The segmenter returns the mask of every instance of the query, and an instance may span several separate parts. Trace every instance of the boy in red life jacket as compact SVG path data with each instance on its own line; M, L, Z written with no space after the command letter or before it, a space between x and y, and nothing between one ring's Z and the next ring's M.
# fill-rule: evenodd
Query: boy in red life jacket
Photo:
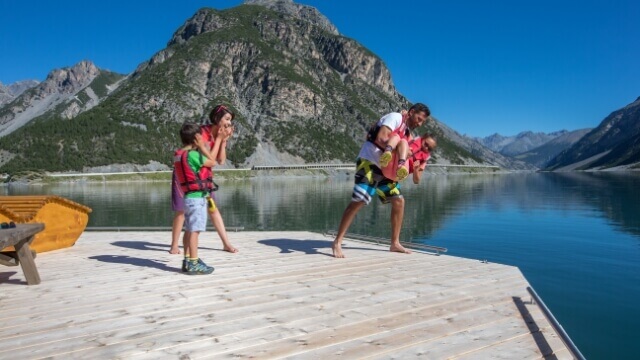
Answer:
M437 145L435 138L429 134L423 134L421 137L407 141L395 135L390 138L388 144L396 149L391 152L391 159L387 166L382 168L383 175L388 178L397 181L403 181L409 174L413 174L413 183L418 184L431 153Z
M216 159L216 163L222 165L226 160L226 148L227 142L233 133L233 127L231 123L235 115L230 109L223 105L217 105L211 112L209 116L211 124L201 126L200 130L203 141L207 146L212 157ZM183 195L177 182L174 175L172 183L172 208L175 213L172 226L172 243L169 252L172 254L180 254L179 245L179 237L183 227L184 221L184 212ZM230 242L228 238L220 211L215 204L215 199L214 192L210 193L211 198L210 201L213 206L209 208L209 214L213 224L223 244L223 250L232 253L239 252ZM187 252L184 257L188 257Z
M207 209L206 198L213 187L211 175L211 168L216 162L209 152L200 133L200 126L194 123L184 123L181 128L180 135L184 147L176 151L174 157L174 174L179 183L181 190L184 194L184 207L185 229L184 243L185 253L189 255L183 263L183 272L189 275L196 275L209 274L213 272L213 267L207 266L198 256L199 233L206 230L207 216Z

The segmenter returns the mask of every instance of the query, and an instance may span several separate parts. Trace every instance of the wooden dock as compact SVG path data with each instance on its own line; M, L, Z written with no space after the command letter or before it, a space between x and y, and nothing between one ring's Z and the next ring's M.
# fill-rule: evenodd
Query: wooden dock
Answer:
M346 259L331 258L330 238L307 232L252 232L230 233L231 240L241 251L237 254L224 253L214 232L201 235L201 257L216 269L212 275L186 276L180 272L182 256L168 254L170 232L85 232L74 247L40 254L36 260L42 282L35 286L27 286L22 273L12 268L0 266L0 358L23 359L53 358L68 359L97 359L114 358L137 359L279 358L348 359L376 358L469 359L571 359L569 353L526 291L528 284L518 268L462 258L415 253L410 255L391 253L384 247L346 240L344 247Z

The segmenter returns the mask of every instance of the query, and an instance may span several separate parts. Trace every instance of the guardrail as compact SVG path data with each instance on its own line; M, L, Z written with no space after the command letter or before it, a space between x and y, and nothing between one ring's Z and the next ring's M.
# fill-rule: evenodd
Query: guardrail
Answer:
M561 340L567 348L572 355L574 359L581 360L585 360L585 358L560 324L553 315L546 305L532 287L527 287L527 291L531 294L532 298L541 310L546 318L559 336Z
M442 253L447 253L447 248L440 247L424 244L418 243L414 243L411 241L408 242L402 242L403 246L413 249L432 253L438 256ZM386 245L390 245L392 243L390 241L384 238L370 236L350 233L346 233L344 237L346 238L368 242L376 243L378 245L382 244ZM335 237L337 235L337 231L333 230L329 230L322 234L325 236L331 236Z
M134 226L130 227L124 226L114 226L110 227L86 227L84 231L94 231L98 232L103 231L121 232L136 231L171 231L173 227L165 226ZM233 232L244 231L243 225L238 227L225 227L225 231ZM216 227L208 226L207 225L206 230L210 231L214 231Z
M274 170L317 169L338 169L355 170L355 164L343 163L345 164L307 164L285 165L256 165L249 168L241 168L237 169L233 168L221 169L216 168L215 172L236 171L247 171ZM164 170L162 171L144 171L122 172L117 172L101 173L97 172L91 173L47 173L46 176L51 177L72 177L95 176L135 175L141 175L159 173L171 173L171 170ZM487 168L499 170L500 166L490 165L468 165L446 164L428 164L428 167L439 167L462 168Z
M255 166L251 167L251 170L273 170L296 169L351 169L351 170L355 169L355 164L302 164L298 165L284 165L262 166ZM441 167L464 168L489 168L499 170L500 168L499 166L491 165L467 165L445 164L428 164L428 167Z
M250 170L275 170L298 169L355 169L355 164L301 164L297 165L274 165L272 166L268 165L252 166Z

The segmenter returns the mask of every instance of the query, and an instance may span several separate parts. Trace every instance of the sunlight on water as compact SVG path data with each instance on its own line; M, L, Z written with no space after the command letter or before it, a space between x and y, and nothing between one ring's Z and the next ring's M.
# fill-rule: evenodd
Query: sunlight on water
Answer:
M451 255L518 266L531 284L541 296L587 358L640 358L640 349L636 344L640 331L636 324L640 318L640 308L636 304L640 293L640 193L637 189L640 174L602 174L569 173L565 174L532 174L432 176L419 186L404 182L403 192L407 201L402 240L413 240L448 248ZM334 178L284 178L223 181L216 197L227 226L243 226L248 230L304 230L320 232L337 228L343 210L350 200L352 179L348 177ZM171 226L170 185L162 183L96 184L76 183L41 186L15 186L0 188L2 194L54 194L70 198L93 208L89 226ZM349 232L375 236L389 236L390 208L377 202L360 211Z

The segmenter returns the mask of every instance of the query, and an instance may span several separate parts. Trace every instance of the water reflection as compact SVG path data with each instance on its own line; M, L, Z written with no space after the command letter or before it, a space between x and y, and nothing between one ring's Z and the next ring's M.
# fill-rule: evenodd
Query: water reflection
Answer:
M471 209L484 208L495 213L514 208L524 213L544 209L568 213L576 211L596 212L595 216L604 216L619 229L636 235L640 234L640 194L636 189L640 174L582 173L557 173L531 174L429 176L423 184L415 185L405 181L403 191L407 200L402 238L429 238L452 217L462 216ZM342 212L349 201L352 183L350 177L334 178L273 178L221 182L221 189L215 194L227 226L243 226L249 230L296 230L323 231L337 228ZM90 226L167 226L171 223L170 190L167 183L135 183L91 184L73 183L38 186L12 186L0 188L1 193L10 195L29 194L54 194L66 197L95 209L90 217ZM360 212L349 231L357 233L378 236L389 236L390 207L376 202Z

